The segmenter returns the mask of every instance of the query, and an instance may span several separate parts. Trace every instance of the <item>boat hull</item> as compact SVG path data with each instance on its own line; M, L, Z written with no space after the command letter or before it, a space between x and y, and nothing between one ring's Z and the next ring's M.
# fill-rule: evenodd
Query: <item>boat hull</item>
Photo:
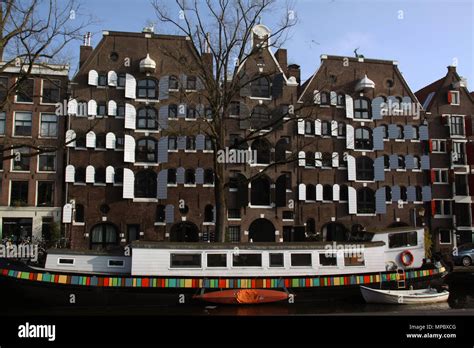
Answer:
M379 290L361 286L361 293L364 299L367 303L386 304L406 305L415 304L427 304L447 302L449 297L449 292L445 291L438 293L436 291L422 290L415 291L405 290Z
M260 289L233 289L229 290L216 291L195 296L192 298L207 302L223 304L254 304L271 303L286 300L289 298L289 294L283 291Z

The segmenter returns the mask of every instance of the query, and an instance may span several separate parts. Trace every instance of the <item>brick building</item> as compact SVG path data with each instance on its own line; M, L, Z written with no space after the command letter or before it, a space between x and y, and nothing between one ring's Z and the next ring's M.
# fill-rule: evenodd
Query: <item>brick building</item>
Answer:
M48 238L53 224L61 223L61 208L63 204L64 160L63 140L66 129L66 118L56 114L56 103L66 100L68 76L68 67L53 65L33 66L30 76L19 84L16 94L7 93L18 78L24 78L24 73L20 72L21 67L11 66L3 66L0 75L0 91L3 108L0 113L0 148L4 158L0 163L0 218L1 234L3 238L12 236L19 238L32 237L39 238L43 237Z

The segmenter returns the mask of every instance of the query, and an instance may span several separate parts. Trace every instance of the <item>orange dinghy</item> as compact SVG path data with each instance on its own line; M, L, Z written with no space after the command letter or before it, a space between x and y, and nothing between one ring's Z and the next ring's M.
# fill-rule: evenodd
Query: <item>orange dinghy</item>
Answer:
M231 289L227 290L217 291L194 296L194 298L213 303L230 304L255 304L276 302L288 299L289 295L287 292L274 290L260 289Z

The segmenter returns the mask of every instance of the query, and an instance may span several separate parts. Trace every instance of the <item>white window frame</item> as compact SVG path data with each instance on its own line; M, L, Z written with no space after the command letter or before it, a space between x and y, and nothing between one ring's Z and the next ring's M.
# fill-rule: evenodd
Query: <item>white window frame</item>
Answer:
M453 211L452 200L440 199L436 199L433 201L438 202L440 202L441 212L441 214L436 214L436 210L434 217L437 218L449 218L453 217ZM446 202L449 202L450 206L450 214L444 214L444 210Z
M71 258L61 257L57 259L57 265L62 266L74 266L75 264L75 258ZM68 263L63 263L59 262L62 260L72 260L73 262L72 264Z
M59 116L52 112L40 112L39 124L38 131L38 138L45 139L57 139L59 134ZM56 136L42 136L41 134L42 120L42 116L44 115L52 115L56 116L56 128L57 132Z
M38 154L37 159L37 172L40 173L56 173L57 171L57 153L55 152L48 152L46 153ZM48 154L54 154L54 168L56 168L52 171L48 171L40 170L40 156L42 155L46 155Z
M17 100L17 98L18 94L16 92L14 98L14 103L17 104L34 105L34 97L35 99L34 92L36 83L35 79L30 77L31 78L26 78L33 80L33 91L32 102L22 102ZM15 84L18 80L18 77L15 81Z
M433 168L433 169L435 172L435 180L434 184L445 184L445 185L449 184L449 176L448 169L446 168ZM441 179L441 174L442 172L446 173L446 181L437 181L437 175L439 174Z
M43 102L43 88L45 79L41 79L41 86L40 101L40 105L55 105L58 103L47 103ZM61 85L61 80L57 79L53 79L49 80L53 83L55 82L59 82L59 85ZM61 87L59 87L59 94L60 98L59 103L61 103Z
M439 244L442 245L451 245L453 241L452 230L443 228L440 228L438 232L438 236ZM441 231L448 231L449 233L449 241L448 243L444 242L441 241Z
M431 139L432 143L432 147L433 147L432 153L439 153L443 154L447 153L447 141L444 139ZM444 142L444 151L439 150L441 146L439 145L443 144ZM435 150L434 147L435 142L437 144L438 150Z
M460 105L460 92L458 91L449 91L449 92L451 95L451 101L450 105Z
M22 111L18 110L13 112L12 132L12 137L19 138L32 138L33 132L33 112L31 111ZM17 113L27 113L31 114L31 130L30 135L16 135L15 132L16 117Z

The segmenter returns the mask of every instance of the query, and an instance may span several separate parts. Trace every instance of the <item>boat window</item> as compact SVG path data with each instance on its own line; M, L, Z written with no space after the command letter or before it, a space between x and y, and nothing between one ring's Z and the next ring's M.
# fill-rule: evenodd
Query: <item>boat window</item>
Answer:
M417 232L415 231L413 232L399 233L395 233L389 234L388 239L389 237L389 248L397 248L411 246L416 246L417 244Z
M261 267L262 265L262 255L260 254L241 254L237 255L233 255L233 266L236 267Z
M227 265L227 255L225 254L208 254L207 257L207 266L210 267L226 267Z
M337 258L336 254L328 254L324 253L319 255L319 261L321 266L337 266Z
M68 258L59 258L58 260L58 264L70 265L74 265L74 259Z
M171 262L170 267L173 268L200 268L201 266L201 254L176 254L172 253L171 256Z
M307 253L309 254L291 254L291 266L311 266L312 264L311 258L311 254Z
M124 261L122 260L108 260L108 267L123 267L124 265Z
M284 258L283 253L270 253L269 256L269 263L270 267L284 267Z
M345 266L365 266L365 261L364 256L362 253L361 255L347 256L344 257L344 262Z

